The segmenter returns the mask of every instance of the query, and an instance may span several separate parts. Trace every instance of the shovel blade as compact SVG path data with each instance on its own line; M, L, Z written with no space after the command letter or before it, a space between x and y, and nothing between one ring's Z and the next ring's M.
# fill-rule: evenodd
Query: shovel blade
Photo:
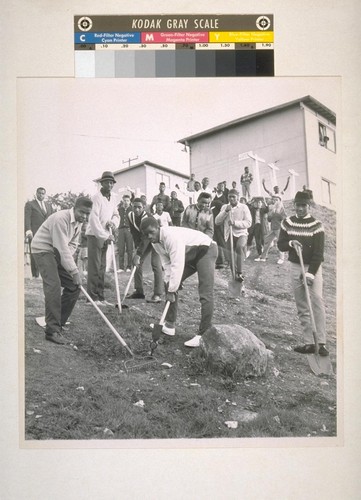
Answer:
M333 375L333 371L331 362L329 356L321 356L317 354L308 354L307 357L309 364L310 367L313 373L318 376L321 375L329 375L327 376Z
M154 326L152 333L152 340L155 342L159 340L162 334L162 327L163 325L158 324Z
M234 298L240 297L241 293L241 289L242 285L240 282L233 280L231 280L228 287L231 297Z

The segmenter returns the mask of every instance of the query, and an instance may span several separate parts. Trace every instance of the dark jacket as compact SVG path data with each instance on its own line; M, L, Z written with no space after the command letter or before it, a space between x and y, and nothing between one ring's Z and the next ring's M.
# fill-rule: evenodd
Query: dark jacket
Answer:
M25 221L24 219L25 227L25 232L31 230L34 236L42 224L53 212L52 208L50 204L45 202L46 212L44 213L40 207L38 202L35 200L31 200L33 201L28 201L25 205Z

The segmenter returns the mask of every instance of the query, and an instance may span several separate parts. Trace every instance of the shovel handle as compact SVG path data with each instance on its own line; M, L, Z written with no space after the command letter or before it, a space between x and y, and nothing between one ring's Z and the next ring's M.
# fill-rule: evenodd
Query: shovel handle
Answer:
M120 314L122 312L122 308L120 296L119 285L117 270L114 243L113 241L110 241L112 256L114 274L115 286L116 290L118 309ZM109 228L109 232L111 236L113 233L111 228Z
M124 293L123 302L125 299L127 294L128 294L130 286L134 276L136 270L136 266L133 266L132 269L128 282L125 289Z
M300 247L296 246L296 252L299 258L301 267L301 271L303 280L303 284L305 289L306 298L310 315L314 340L316 348L316 352L318 353L319 346L316 331L316 325L313 312L309 291L306 278L306 274L303 259L302 253L302 249Z
M122 346L126 348L130 355L133 357L134 355L133 353L126 343L114 327L97 305L87 292L81 284L80 288L83 293L97 311L102 318L109 327L113 333L117 338L122 345Z
M166 303L161 317L159 322L160 323L158 324L163 326L165 319L166 316L170 305L170 301L166 301Z
M231 258L231 270L233 279L235 279L235 264L234 253L233 234L233 230L231 225L230 227L230 231L229 236L230 240ZM231 218L230 219L231 221Z

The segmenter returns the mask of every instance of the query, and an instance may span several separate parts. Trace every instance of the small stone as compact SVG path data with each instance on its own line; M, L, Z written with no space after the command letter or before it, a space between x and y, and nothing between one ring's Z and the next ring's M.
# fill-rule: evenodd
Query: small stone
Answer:
M330 384L326 381L321 381L320 385L323 386L327 386Z
M238 422L236 421L226 421L225 424L228 428L233 429L237 429L238 427Z
M42 418L42 415L36 415L35 418L37 419Z
M77 351L78 349L76 345L74 345L73 348L73 350Z
M41 352L41 350L33 348L33 352L37 354L40 354Z
M34 411L32 411L28 410L27 412L26 410L26 415L30 415L29 416L34 414Z
M173 365L169 363L165 362L164 362L160 365L165 367L168 368L172 368Z
M107 428L106 427L103 431L103 434L107 436L114 436L114 435L113 431Z
M273 368L273 372L276 378L277 377L278 377L280 373L278 369L275 367Z
M284 332L285 334L290 336L294 334L293 333L292 331L284 330Z
M76 388L76 390L83 391L85 390L83 386L80 386Z
M280 426L281 422L279 416L276 416L272 418L275 420Z
M133 406L134 406L143 408L145 405L144 401L142 400L140 400L133 404Z
M198 383L191 383L188 385L195 387L195 386L200 387L200 384Z

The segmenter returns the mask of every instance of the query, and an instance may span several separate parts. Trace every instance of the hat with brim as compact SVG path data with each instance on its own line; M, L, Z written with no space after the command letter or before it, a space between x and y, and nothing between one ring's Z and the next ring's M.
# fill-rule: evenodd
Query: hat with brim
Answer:
M116 183L116 181L112 172L110 171L104 171L101 178L99 182L102 183L104 181L110 180Z
M297 192L294 199L294 203L303 204L310 204L310 197L308 193L306 192L300 191L298 192Z

